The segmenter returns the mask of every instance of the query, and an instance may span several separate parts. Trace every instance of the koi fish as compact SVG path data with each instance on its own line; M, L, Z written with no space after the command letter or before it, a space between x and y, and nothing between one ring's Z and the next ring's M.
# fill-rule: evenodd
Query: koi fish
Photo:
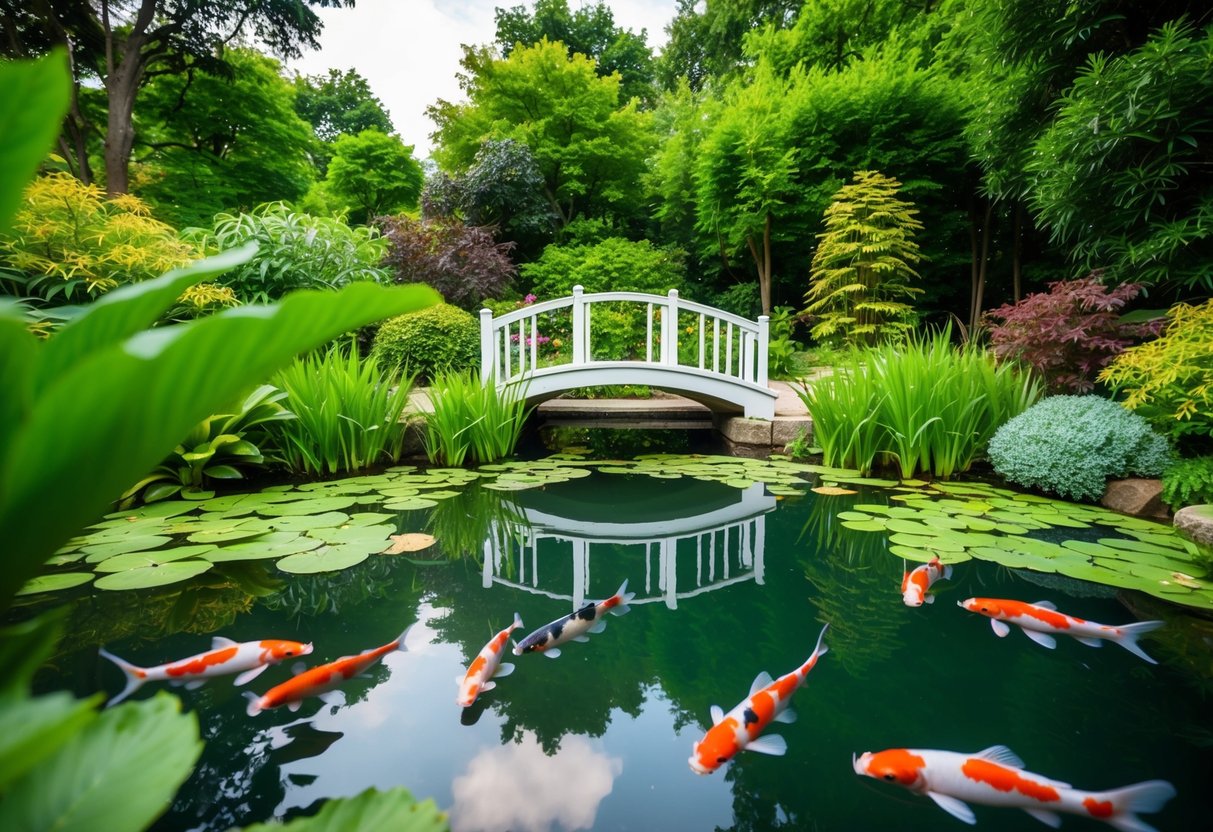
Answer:
M118 666L126 676L126 687L107 702L107 707L120 703L145 683L151 681L168 681L175 685L182 685L191 690L200 687L208 678L237 673L234 685L242 685L257 677L270 666L288 658L310 654L313 645L283 640L265 640L240 643L221 637L213 637L211 650L179 660L147 668L134 665L101 648L99 654Z
M570 641L583 642L588 641L588 634L596 634L605 630L606 622L604 616L609 611L616 615L623 615L630 611L628 604L634 597L635 593L627 593L627 579L616 593L609 598L596 604L592 602L575 612L560 618L531 633L513 648L513 654L519 656L528 652L541 652L550 659L560 656L559 645Z
M472 705L480 693L491 690L496 686L492 679L508 676L515 670L515 664L500 664L507 640L514 630L524 625L517 611L512 624L499 632L487 643L469 667L465 675L455 678L461 688L456 703L465 708Z
M915 607L934 603L935 597L927 594L932 585L940 579L950 579L953 571L951 566L942 565L937 555L930 562L918 566L912 571L904 572L901 587L903 602L906 606Z
M307 670L299 665L293 678L272 688L260 697L250 691L243 694L250 700L247 709L248 716L255 716L262 711L285 705L292 712L297 711L305 698L323 695L350 679L363 673L386 655L395 651L408 651L404 643L408 632L407 628L398 638L380 647L365 651L355 656L349 656Z
M750 695L725 715L719 706L712 705L711 712L713 724L701 742L694 744L688 763L694 772L701 775L711 774L740 751L747 750L778 756L785 754L787 749L786 740L781 736L760 737L761 732L772 722L793 723L796 719L796 713L788 707L792 696L804 683L820 657L828 651L823 639L829 625L822 628L814 652L801 666L776 680L764 671L757 676L751 686Z
M996 635L1004 638L1010 630L1007 622L1019 626L1030 639L1051 650L1057 645L1052 635L1068 635L1087 646L1100 647L1103 639L1112 641L1151 664L1158 664L1137 643L1138 638L1163 626L1165 622L1158 620L1143 621L1121 626L1110 626L1088 621L1057 612L1055 605L1047 601L1028 603L1005 599L972 598L957 603L967 610L987 616Z
M853 756L853 768L857 774L891 782L928 797L950 814L968 824L975 824L976 816L966 802L1018 808L1055 829L1062 821L1056 812L1065 812L1101 820L1123 832L1157 832L1135 814L1158 812L1177 792L1169 782L1158 780L1144 782L1105 792L1089 792L1023 770L1023 762L1008 747L997 745L971 755L939 750L893 749Z

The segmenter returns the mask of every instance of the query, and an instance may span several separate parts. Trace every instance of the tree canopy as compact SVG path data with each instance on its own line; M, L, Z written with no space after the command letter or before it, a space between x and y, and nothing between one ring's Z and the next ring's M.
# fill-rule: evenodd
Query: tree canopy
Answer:
M373 130L365 130L355 135L341 135L333 145L334 153L325 182L327 191L342 202L349 211L350 222L367 223L376 216L416 208L424 179L420 165L412 156L413 147L404 145L398 137Z

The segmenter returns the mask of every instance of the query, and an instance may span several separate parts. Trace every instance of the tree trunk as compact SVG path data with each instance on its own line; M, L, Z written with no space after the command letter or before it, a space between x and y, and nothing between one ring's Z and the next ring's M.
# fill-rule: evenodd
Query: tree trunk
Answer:
M108 105L107 133L104 148L107 194L111 196L129 192L129 165L134 140L133 109L136 94L143 77L147 58L143 51L148 41L147 27L152 21L157 0L142 0L133 27L121 36L116 36L110 24L108 2L102 2L102 23L106 41L106 75L103 81L107 91Z
M975 332L980 323L983 303L984 289L988 267L988 257L991 235L991 223L994 204L992 200L987 203L981 231L981 241L980 256L974 288L974 294L970 322L970 332Z
M1022 204L1017 201L1014 216L1012 262L1013 278L1013 300L1017 303L1022 299L1022 266L1021 262L1022 252L1022 223L1023 214Z
M772 261L771 242L771 217L769 213L765 220L763 236L762 252L759 251L753 236L747 236L746 241L756 267L760 292L762 314L771 315L771 265Z

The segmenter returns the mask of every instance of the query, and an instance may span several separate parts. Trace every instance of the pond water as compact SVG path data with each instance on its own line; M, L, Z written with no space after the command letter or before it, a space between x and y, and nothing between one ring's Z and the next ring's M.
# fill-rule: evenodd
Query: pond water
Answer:
M115 693L123 686L120 671L96 655L100 645L137 664L151 665L203 651L214 634L241 641L281 637L315 643L308 667L385 644L409 627L405 647L343 687L340 699L247 716L243 689L261 693L291 677L288 666L275 666L242 689L223 677L179 696L200 722L206 746L198 768L156 830L212 830L305 812L323 799L401 785L446 809L454 830L964 829L927 798L854 774L851 754L902 746L971 752L1000 743L1011 747L1033 772L1097 791L1161 777L1174 783L1179 795L1146 820L1162 830L1202 829L1210 764L1209 680L1186 650L1159 634L1142 643L1161 663L1154 667L1111 643L1096 651L1063 636L1051 651L1015 632L998 639L987 621L958 607L970 595L1053 601L1063 612L1114 625L1134 619L1114 590L972 560L958 564L933 605L909 609L900 600L902 562L887 551L886 535L842 529L832 518L851 504L888 502L889 491L862 487L852 496L774 496L762 486L598 473L529 491L491 492L474 483L436 507L399 511L396 529L434 533L438 545L409 557L374 557L343 572L287 576L265 562L228 563L188 585L129 592L80 591L75 599L69 647L39 687ZM746 752L712 776L696 776L687 765L691 748L709 726L711 705L729 709L746 697L757 673L785 674L807 659L825 622L829 649L792 701L799 721L767 729L787 739L783 758ZM631 612L554 659L534 654L507 658L517 669L466 711L456 705L456 681L489 638L518 612L526 624L516 638L614 591L626 580L636 595ZM973 806L984 830L1038 829L1037 822L1016 809ZM1088 819L1066 815L1064 829L1108 828Z

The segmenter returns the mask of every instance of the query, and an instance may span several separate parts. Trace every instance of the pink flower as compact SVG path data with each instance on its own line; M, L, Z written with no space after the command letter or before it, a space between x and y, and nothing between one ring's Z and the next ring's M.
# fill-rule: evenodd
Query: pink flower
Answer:
M536 295L532 294L527 294L523 300L524 305L529 305L534 303L537 299Z

